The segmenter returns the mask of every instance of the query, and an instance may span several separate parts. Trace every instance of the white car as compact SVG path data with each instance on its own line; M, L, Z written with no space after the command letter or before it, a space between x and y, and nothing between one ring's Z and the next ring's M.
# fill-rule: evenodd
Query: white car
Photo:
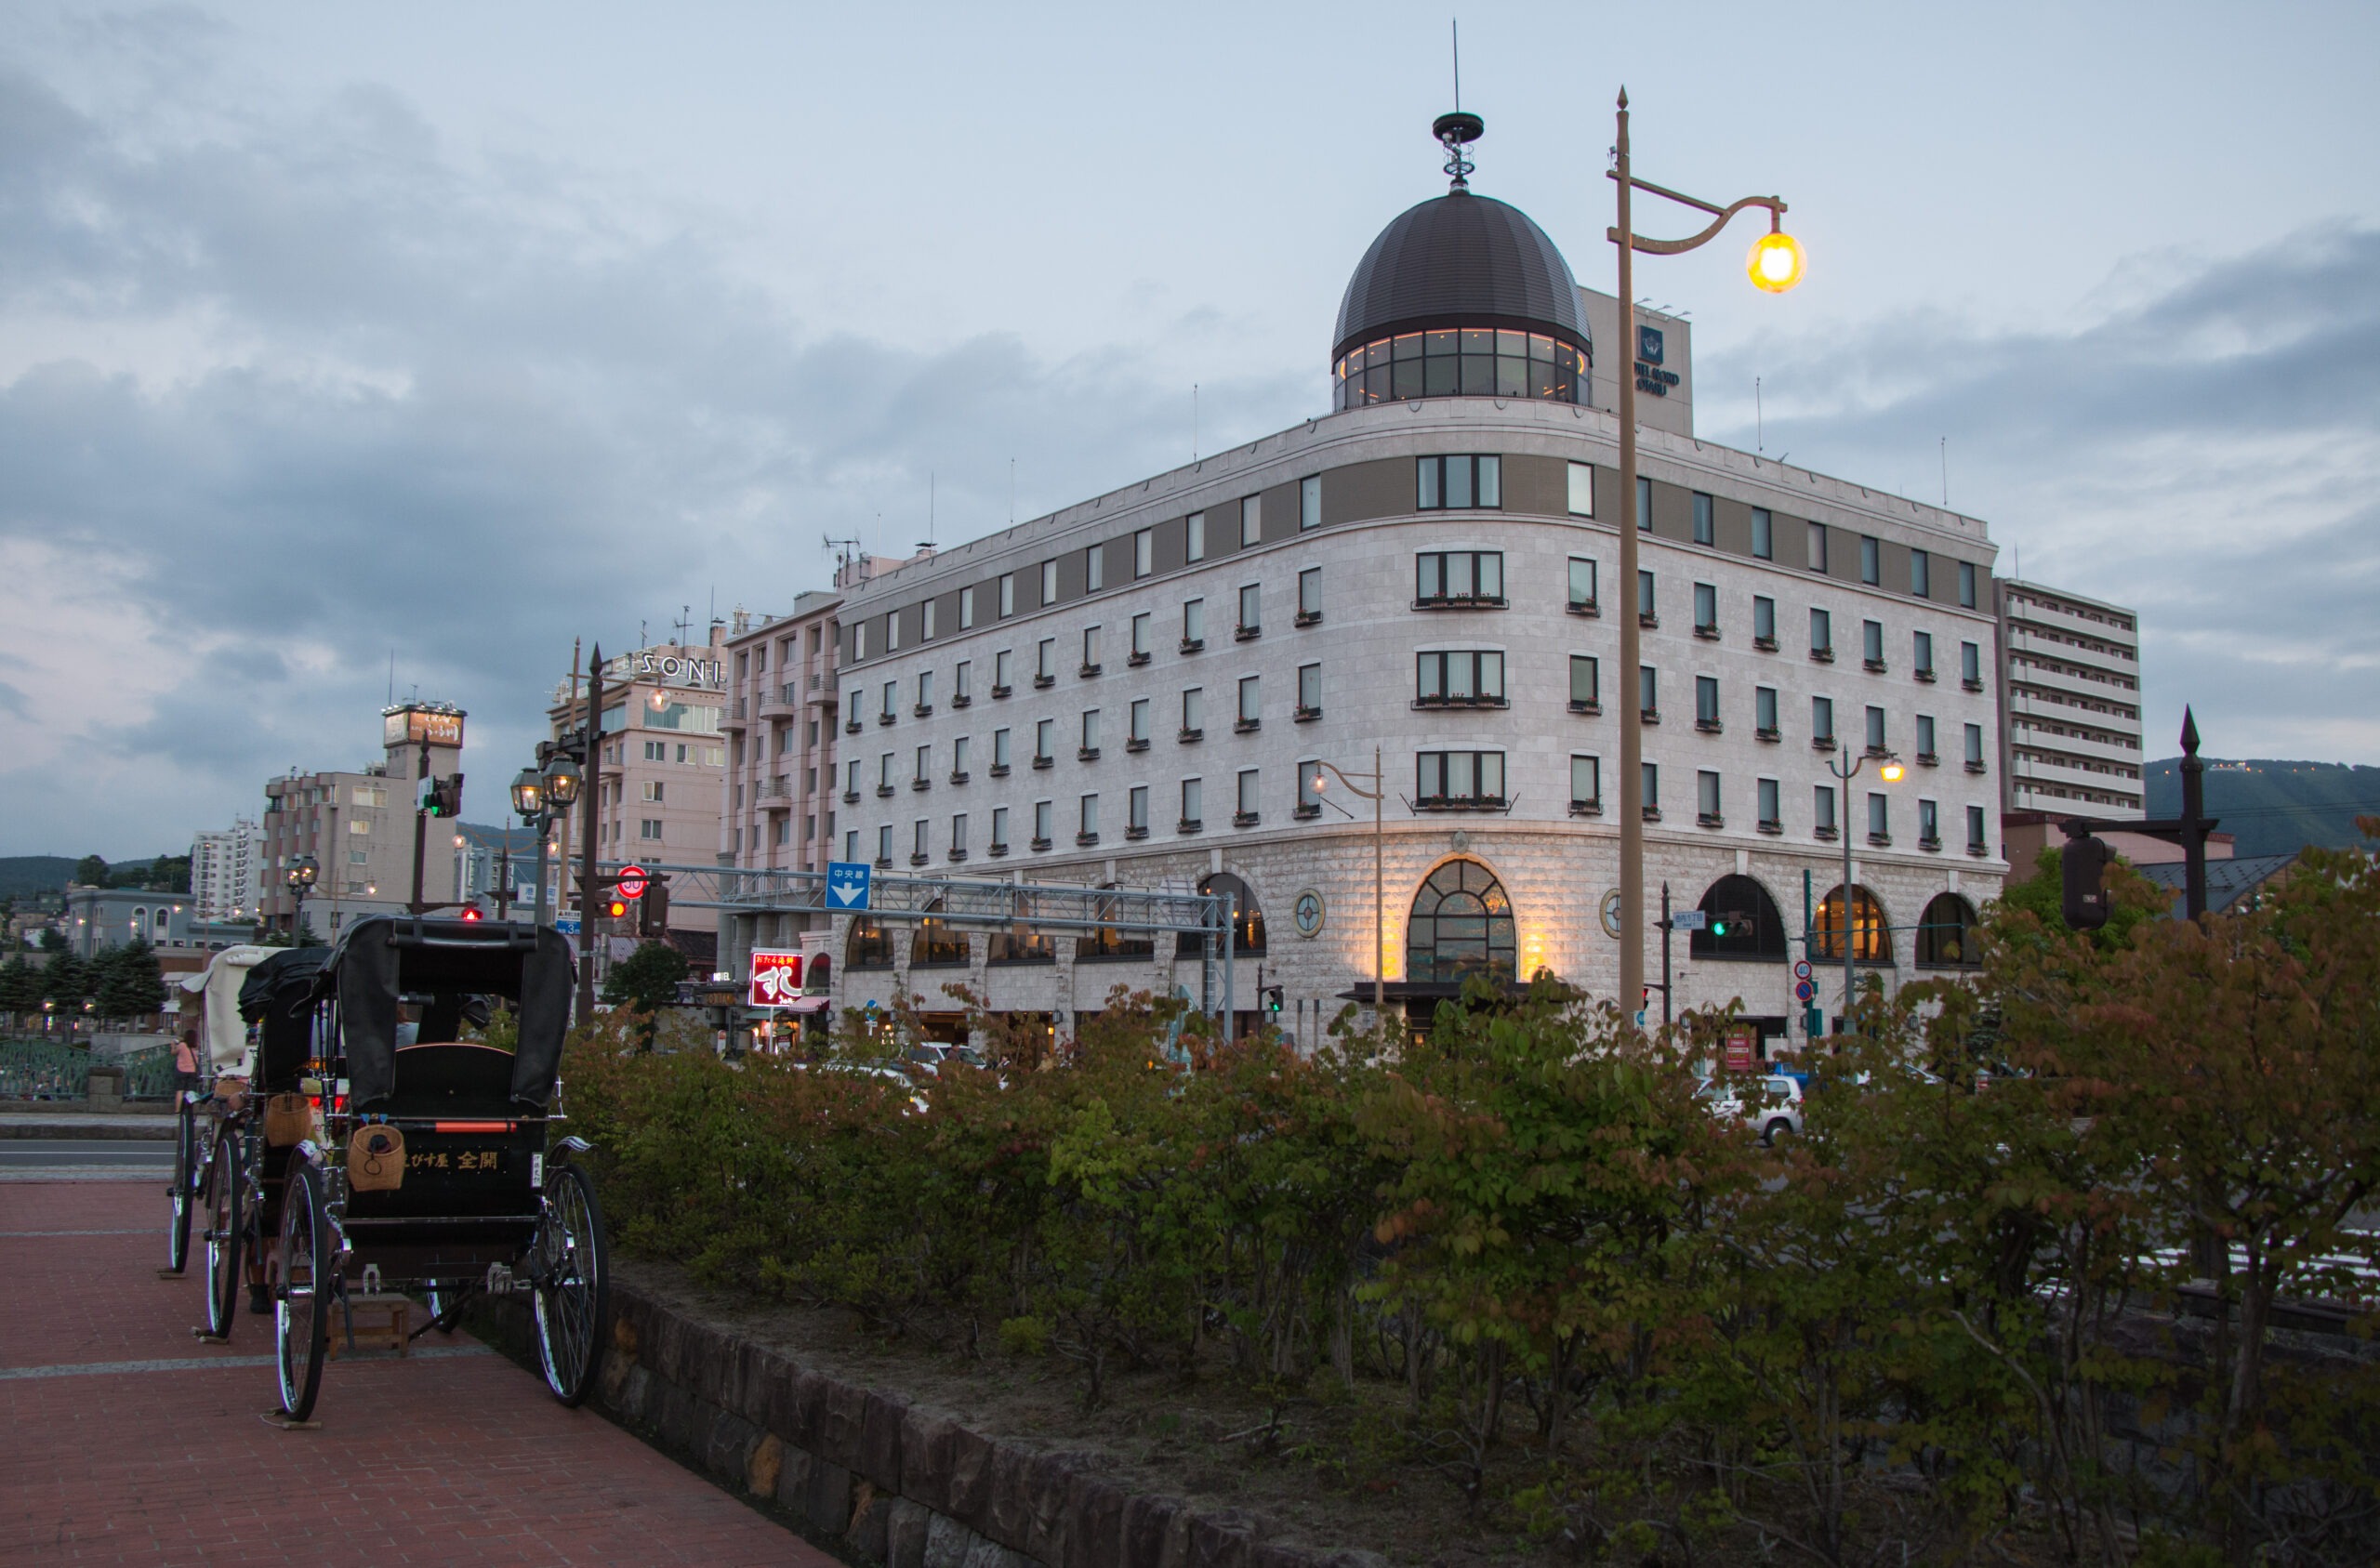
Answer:
M1713 1114L1756 1127L1764 1143L1774 1145L1779 1135L1799 1136L1804 1130L1804 1093L1799 1080L1783 1074L1705 1080L1697 1090L1697 1098L1705 1102Z

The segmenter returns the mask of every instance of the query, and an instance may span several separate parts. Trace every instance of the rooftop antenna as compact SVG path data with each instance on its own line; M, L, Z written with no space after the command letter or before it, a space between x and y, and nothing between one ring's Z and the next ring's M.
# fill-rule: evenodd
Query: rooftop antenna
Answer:
M1434 121L1432 135L1442 144L1447 159L1443 171L1450 178L1449 193L1469 193L1468 178L1476 165L1465 153L1463 149L1485 134L1482 117L1461 110L1459 24L1450 18L1450 39L1452 46L1455 109Z
M1941 481L1942 488L1942 506L1945 510L1949 509L1947 476L1947 435L1940 437Z
M1193 391L1194 431L1193 451L1194 463L1198 457L1199 437L1198 384L1194 383Z
M1756 452L1765 453L1765 418L1762 401L1762 378L1756 376L1755 380L1756 440Z
M1009 521L1012 526L1015 521L1015 484L1016 460L1012 455L1010 462L1010 495Z
M691 605L681 605L681 615L676 623L677 645L681 647L688 646L687 634L691 626Z
M395 652L392 647L390 655L387 706L394 706L393 694L393 678L394 672Z
M930 469L929 480L929 524L927 539L919 543L917 548L920 551L932 551L935 549L935 474Z

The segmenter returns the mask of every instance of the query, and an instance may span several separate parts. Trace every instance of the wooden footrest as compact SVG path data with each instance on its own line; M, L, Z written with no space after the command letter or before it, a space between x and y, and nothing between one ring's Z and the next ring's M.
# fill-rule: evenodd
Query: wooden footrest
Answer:
M330 1337L330 1355L333 1360L349 1349L349 1329L351 1324L354 1351L394 1350L401 1356L410 1354L409 1316L416 1305L408 1297L398 1293L351 1294L347 1298L345 1314L333 1320Z

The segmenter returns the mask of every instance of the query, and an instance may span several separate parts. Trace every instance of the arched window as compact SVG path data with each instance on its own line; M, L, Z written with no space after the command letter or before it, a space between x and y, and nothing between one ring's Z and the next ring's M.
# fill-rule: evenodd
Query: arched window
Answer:
M1981 961L1976 914L1971 904L1957 893L1944 892L1931 900L1924 910L1916 942L1916 962L1919 968L1977 968Z
M893 964L893 949L892 940L882 922L871 916L859 916L853 918L847 940L846 968L853 970L871 968L891 968Z
M1055 958L1054 944L1049 936L1032 929L1028 921L1027 895L1021 891L1014 895L1013 920L1011 925L992 932L987 947L987 964L1054 964Z
M1477 973L1511 980L1516 973L1516 929L1508 898L1497 878L1479 862L1457 858L1438 867L1423 883L1412 904L1408 929L1407 979L1414 982L1450 983Z
M966 936L953 930L940 914L944 906L938 898L927 905L928 913L919 923L913 935L910 959L912 967L965 967L970 961L970 946Z
M1146 959L1154 957L1155 944L1153 934L1146 929L1106 924L1078 938L1077 961ZM1121 899L1102 899L1097 902L1094 918L1104 921L1117 921L1123 915ZM1102 886L1113 889L1113 883Z
M1706 919L1705 927L1690 933L1689 950L1691 957L1783 962L1790 956L1780 912L1763 886L1752 876L1730 874L1712 884L1699 905Z
M1868 889L1854 886L1852 906L1853 952L1856 962L1890 965L1893 961L1890 931L1882 906ZM1812 961L1843 961L1843 889L1839 886L1829 892L1817 910L1811 945Z
M1197 884L1199 893L1213 896L1231 895L1237 912L1235 923L1234 955L1238 956L1263 955L1266 950L1265 920L1253 892L1242 879L1228 872L1214 872ZM1197 957L1202 955L1204 938L1196 932L1183 932L1177 942L1177 957ZM1217 955L1221 955L1220 938Z

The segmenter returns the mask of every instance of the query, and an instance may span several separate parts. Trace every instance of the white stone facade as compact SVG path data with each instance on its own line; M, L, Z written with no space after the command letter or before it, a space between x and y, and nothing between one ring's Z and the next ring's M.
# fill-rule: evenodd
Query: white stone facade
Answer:
M203 921L253 920L259 916L262 891L263 836L255 821L242 817L229 829L195 834L192 850L191 888L197 918Z
M2140 818L2144 814L2137 613L2128 609L2031 582L2003 579L1994 581L2000 654L1996 683L2001 711L2004 810L2115 821Z
M1235 997L1250 1012L1259 982L1285 987L1284 1025L1328 1016L1371 978L1373 926L1371 811L1335 783L1325 794L1357 814L1299 817L1299 776L1319 758L1359 772L1384 758L1387 978L1405 979L1408 911L1432 867L1461 852L1494 872L1511 900L1521 973L1542 968L1600 997L1616 984L1619 948L1599 913L1617 878L1618 710L1635 684L1618 669L1619 616L1635 598L1617 578L1616 422L1591 407L1438 398L1337 414L874 578L842 602L840 857L877 861L884 872L1148 886L1228 869L1250 885L1267 921L1267 951L1239 967ZM1950 890L1977 904L1998 891L1998 723L1991 692L1960 679L1964 644L1990 658L1992 612L1976 600L1995 554L1981 522L1682 436L1645 430L1640 463L1654 490L1652 532L1642 540L1659 624L1643 637L1659 718L1644 734L1663 815L1646 827L1647 886L1691 910L1720 876L1755 876L1799 939L1805 870L1820 900L1841 881L1841 841L1818 836L1813 798L1835 753L1814 747L1812 697L1832 699L1835 734L1858 752L1871 705L1909 776L1886 786L1870 765L1854 783L1855 879L1883 903L1899 977L1914 974L1914 928L1931 899ZM1075 962L1063 935L1055 966L989 966L977 932L966 975L1003 1010L1053 1011L1063 1024L1120 982L1197 984L1196 961ZM1690 959L1683 934L1675 940L1677 1003L1741 1001L1762 1017L1794 1014L1786 964ZM1433 811L1416 803L1422 752L1500 752L1504 809ZM1504 705L1430 708L1417 703L1417 655L1436 650L1501 653ZM1447 550L1501 555L1502 607L1418 608L1417 556ZM1500 506L1421 511L1419 460L1464 454L1501 458ZM838 1003L884 999L895 983L931 998L960 971L907 968L907 930L895 929L895 971L841 969ZM1571 757L1601 758L1603 814L1573 813ZM1571 655L1599 660L1601 712L1572 711ZM1569 609L1572 558L1596 562L1598 614ZM1592 466L1594 516L1572 516L1566 488L1570 464ZM1179 738L1182 693L1204 692L1203 737ZM1311 889L1327 911L1319 932L1299 936L1292 906ZM1319 665L1319 714L1297 717L1301 666ZM1777 649L1753 647L1754 599L1773 600ZM1205 603L1204 648L1183 651L1184 601ZM1810 656L1811 609L1831 618L1831 664ZM1297 626L1301 573L1316 572L1318 622ZM1200 827L1179 824L1182 783L1203 781ZM1241 588L1258 588L1260 633L1236 639ZM1716 680L1716 728L1697 728L1698 679ZM1254 769L1255 822L1235 824L1239 774ZM1755 734L1759 688L1776 692L1777 737ZM1235 727L1242 679L1258 680L1254 729ZM1866 795L1887 799L1886 841L1869 840ZM1134 701L1150 703L1147 748L1127 748ZM1127 837L1134 788L1149 791L1146 837ZM1204 514L1205 560L1187 560L1185 517ZM1717 774L1720 811L1702 821L1697 775ZM1771 560L1753 555L1752 507L1767 511ZM1035 806L1051 802L1050 848L1034 850ZM1695 586L1710 587L1716 615L1698 636ZM1760 780L1776 782L1778 821L1759 822ZM1128 657L1138 614L1150 616L1145 663ZM995 663L1005 649L1012 669L1007 695L994 695ZM995 777L994 734L1009 731L1010 771ZM1825 571L1811 569L1811 524L1825 530ZM1139 531L1153 530L1148 574L1135 573ZM1048 767L1034 766L1038 725L1053 731ZM1084 796L1096 797L1095 841L1082 841ZM1243 500L1259 498L1250 544L1241 545ZM1877 623L1881 669L1863 658L1869 621ZM1083 714L1097 710L1096 756L1085 756ZM997 808L1009 812L1004 855L990 841ZM1044 639L1056 652L1048 684L1035 683ZM1920 801L1932 802L1937 836L1920 842ZM1932 639L1932 680L1915 665L1920 635ZM1708 497L1709 543L1697 543L1698 496ZM1097 588L1084 552L1103 552ZM1083 635L1099 631L1089 673Z

